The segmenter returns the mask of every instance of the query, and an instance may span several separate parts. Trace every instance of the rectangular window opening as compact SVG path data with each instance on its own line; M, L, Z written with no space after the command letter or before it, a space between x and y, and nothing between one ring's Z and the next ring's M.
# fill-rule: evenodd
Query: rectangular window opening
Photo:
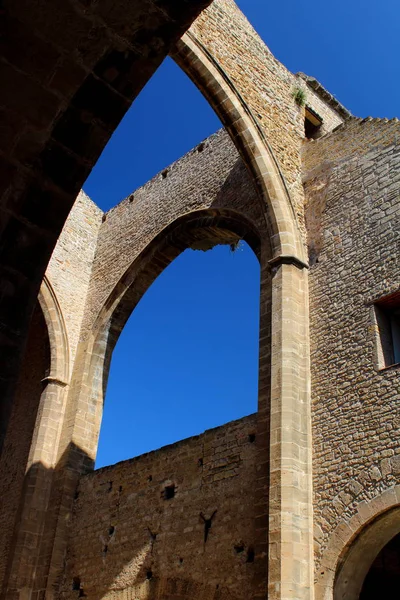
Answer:
M174 498L176 489L174 484L170 485L169 485L164 488L164 499L167 500Z
M306 106L305 109L305 120L304 124L305 132L305 137L308 139L316 139L321 136L322 132L321 129L322 123L322 119L310 107Z
M379 300L374 305L375 319L377 331L377 356L378 368L381 369L395 365L400 364L400 291Z

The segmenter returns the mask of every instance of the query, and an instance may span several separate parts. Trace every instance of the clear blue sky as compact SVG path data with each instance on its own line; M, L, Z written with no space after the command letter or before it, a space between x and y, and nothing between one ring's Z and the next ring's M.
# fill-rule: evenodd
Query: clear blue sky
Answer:
M259 271L257 261L248 247L243 245L240 251L232 255L227 248L217 248L207 253L188 251L181 255L158 279L146 294L128 321L114 352L99 448L97 466L113 463L178 440L255 411L257 394L258 310ZM237 3L276 57L293 72L302 71L314 76L354 114L360 116L399 117L400 4L394 0L350 0L341 4L306 2L302 0L282 0L278 3L267 0L241 0ZM167 59L131 107L94 168L83 188L103 210L107 210L221 126L218 119L194 86L171 60Z

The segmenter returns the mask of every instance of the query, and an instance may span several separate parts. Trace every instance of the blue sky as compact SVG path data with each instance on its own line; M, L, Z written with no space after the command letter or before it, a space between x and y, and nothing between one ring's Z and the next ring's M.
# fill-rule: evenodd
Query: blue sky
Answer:
M207 253L186 251L167 268L146 294L128 321L114 352L99 447L97 466L113 463L178 440L256 410L257 380L259 267L251 251L245 244L233 255L227 248L219 247ZM356 116L399 117L400 5L394 0L349 0L344 4L311 3L300 0L282 0L278 3L265 0L240 0L238 4L276 57L293 72L302 71L315 77ZM85 191L103 210L107 210L221 126L218 119L196 88L171 60L167 59L134 103L116 131L84 186Z

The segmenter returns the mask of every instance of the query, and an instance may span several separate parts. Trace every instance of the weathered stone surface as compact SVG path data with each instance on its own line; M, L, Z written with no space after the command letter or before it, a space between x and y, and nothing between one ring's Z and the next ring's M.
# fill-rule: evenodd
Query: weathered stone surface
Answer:
M306 198L306 221L309 234L308 241L311 262L310 281L311 366L313 399L314 491L315 497L314 518L323 535L319 534L316 549L317 568L334 530L342 523L349 523L361 501L368 503L398 482L399 430L399 397L398 366L380 371L376 360L377 331L374 327L372 302L398 289L400 277L399 245L400 217L400 181L399 122L351 119L340 129L316 141L306 143L303 150L304 175ZM354 496L351 502L340 505L333 500L347 489Z
M6 499L1 513L0 570L5 600L52 598L206 600L307 600L332 598L338 565L345 565L337 593L355 589L351 569L374 555L374 538L384 545L397 531L400 498L398 365L382 364L381 340L374 302L399 291L400 172L399 121L354 118L312 79L291 73L275 59L231 0L215 0L178 43L179 37L208 2L57 1L50 11L45 1L6 3L1 70L9 85L2 87L0 245L0 337L2 402L0 420L5 434L0 464L1 497ZM111 354L127 318L154 279L186 247L206 249L218 243L234 243L245 238L258 256L261 268L258 414L153 453L92 473ZM226 126L105 214L82 192L69 214L76 193L128 106L168 51L199 87ZM10 393L30 315L46 265L57 239L39 295L41 311L36 310L15 403ZM306 106L323 120L318 140L305 140L304 111L292 99L296 86L306 90Z
M248 438L256 429L256 414L131 460L98 470L82 478L77 491L71 528L74 533L70 541L63 597L73 599L78 595L72 588L73 578L79 578L81 588L88 598L113 598L123 593L138 597L147 588L154 597L164 589L162 598L174 599L173 587L181 588L179 598L214 598L217 589L225 597L244 598L252 585L255 567L252 557L255 541L255 520L254 485L256 461L256 444ZM172 489L171 498L164 493L167 488Z

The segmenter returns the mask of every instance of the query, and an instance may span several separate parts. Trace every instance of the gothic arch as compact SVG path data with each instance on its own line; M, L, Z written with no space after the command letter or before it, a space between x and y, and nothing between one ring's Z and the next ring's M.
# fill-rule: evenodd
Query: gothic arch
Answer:
M46 275L42 282L38 297L38 300L44 316L47 326L50 344L51 366L48 378L59 381L63 384L67 384L69 379L69 346L65 323L61 308L54 290Z
M12 408L14 389L30 319L42 279L55 244L78 192L111 135L131 103L161 63L173 45L211 0L201 0L152 3L142 0L131 2L118 1L110 12L107 1L94 2L85 6L81 3L61 3L56 11L49 11L37 4L27 7L24 1L12 2L4 8L4 41L7 47L4 77L9 83L2 90L2 104L12 122L9 139L4 148L0 206L2 219L2 299L0 310L3 342L9 357L8 364L1 370L0 448L3 442ZM31 102L21 102L21 86L30 91ZM29 45L32 53L19 55L20 43ZM64 25L67 21L69 25L67 36ZM14 151L18 140L20 150ZM33 61L29 58L30 54L37 58Z
M304 245L301 238L296 216L284 178L277 161L265 135L232 79L228 77L223 68L192 32L188 31L178 43L172 57L202 92L224 125L251 174L263 202L263 210L270 235L274 259L284 256L292 257L305 267Z
M125 324L136 305L158 275L182 252L188 248L206 250L218 244L230 244L242 239L247 242L260 260L261 244L260 236L255 226L242 215L233 211L211 209L192 212L182 216L167 227L157 236L128 268L115 286L109 297L100 311L92 330L88 354L92 355L89 373L89 387L98 410L102 410L112 351Z
M257 188L264 221L263 239L268 239L273 253L268 259L271 276L268 283L271 292L264 315L266 348L260 351L259 385L266 397L259 403L264 414L259 419L267 423L271 413L269 457L274 470L274 477L270 486L260 489L260 510L273 526L267 533L265 525L259 527L260 544L266 544L267 537L277 550L268 554L269 570L269 595L275 599L280 588L282 595L294 593L303 600L313 598L313 584L311 422L309 367L308 292L307 267L299 224L282 174L264 133L242 96L239 89L204 45L190 32L179 41L173 57L203 93L226 127ZM110 318L102 332L93 330L90 339L86 340L73 384L78 404L85 403L93 408L86 422L92 432L83 442L82 452L93 460L102 413L102 402L111 349L115 343L118 329ZM106 310L115 308L114 302L119 300L117 292L110 295L106 303ZM266 585L266 574L260 580L258 593L263 595ZM71 436L82 443L82 436L77 424ZM123 277L116 288L123 295L125 282ZM263 262L262 268L267 270L268 265Z
M275 472L270 486L260 485L258 505L260 513L259 538L260 555L266 556L268 518L271 525L269 538L274 550L268 557L270 563L269 592L271 598L295 596L304 600L312 598L312 526L310 409L306 263L297 220L282 176L263 132L240 94L240 85L231 81L221 64L193 37L187 36L178 46L176 58L209 100L226 125L258 188L273 250L270 274L263 263L269 300L264 303L264 316L265 355L260 357L260 388L265 395L263 409L271 412L271 444L266 443L263 468ZM9 296L3 318L12 347L19 349L17 331L23 331L29 310L37 296L38 286L54 244L75 196L112 132L145 82L185 29L208 2L182 3L183 14L167 26L162 18L154 28L135 30L135 19L119 5L101 21L109 30L99 26L99 16L92 11L105 10L102 2L65 16L71 25L68 37L61 36L63 29L48 28L48 33L61 46L69 67L63 61L49 80L56 92L50 94L47 112L40 111L40 127L27 152L24 143L17 144L24 152L13 159L12 172L16 171L15 185L16 195L7 190L10 207L23 206L23 220L11 219L7 230L5 257L10 263ZM101 407L93 396L103 383L104 346L111 332L106 329L97 337L93 334L78 350L76 374L67 402L51 400L62 388L55 380L48 382L45 401L59 410L67 409L61 420L62 433L49 422L45 433L57 441L47 445L49 455L44 458L44 448L39 441L34 461L39 458L52 465L58 445L64 450L53 508L58 525L51 525L55 543L48 574L47 590L55 590L65 551L66 533L65 529L76 483L80 473L90 468L96 436ZM79 47L82 54L82 65L70 64L71 48ZM265 597L266 573L260 579L256 597ZM66 381L58 355L54 362L62 386ZM87 374L92 358L94 387L88 386ZM217 0L210 9L210 21L220 14ZM25 9L17 7L16 13L24 18ZM57 22L63 24L63 11L57 14ZM122 295L126 283L123 279L118 285ZM15 161L21 161L24 169L15 169ZM21 281L38 282L30 286L22 285ZM108 309L117 297L110 295ZM8 416L9 399L3 416ZM259 421L268 423L265 413Z
M311 600L313 593L311 458L311 422L310 407L307 267L297 217L280 169L264 133L242 95L246 91L228 75L228 67L203 45L193 32L178 43L174 58L204 94L225 125L257 188L264 221L260 235L262 242L262 268L264 280L260 333L263 343L260 353L259 385L260 397L259 421L264 430L258 437L264 440L257 501L260 516L256 536L256 552L260 555L256 597L265 597L267 584L267 560L269 564L269 597L296 595L300 600ZM110 355L126 315L123 307L134 306L134 296L151 283L154 273L142 271L143 287L129 285L139 263L135 264L119 281L101 311L94 328L79 344L59 446L66 450L63 457L64 479L60 484L58 523L57 548L52 559L52 574L48 582L49 590L55 583L65 547L64 523L73 497L73 487L80 474L93 466L102 412L102 400ZM80 110L107 112L107 129L112 132L135 95L123 70L130 72L131 53L111 51L95 66L96 78L88 77L74 98L69 114L65 113L56 126L56 147L62 146L66 153L86 151L90 156L72 174L70 169L58 169L56 174L70 190L83 180L104 144L96 139L89 148L71 134L68 118L80 120ZM107 91L117 96L120 110L115 111L113 104L105 102L103 107L96 104L99 82L116 71L117 79L104 84ZM220 4L217 0L210 9L210 21L219 16ZM171 247L164 258L164 266L177 255ZM142 257L150 260L155 247L150 243ZM222 24L229 29L234 13ZM73 102L79 99L77 114ZM232 50L225 60L234 59ZM274 475L267 485L270 470ZM121 94L122 88L128 97Z
M322 557L319 571L316 577L316 600L358 600L364 580L375 558L383 547L400 531L400 484L367 501L363 501L358 504L354 515L347 522L343 521L337 526Z

